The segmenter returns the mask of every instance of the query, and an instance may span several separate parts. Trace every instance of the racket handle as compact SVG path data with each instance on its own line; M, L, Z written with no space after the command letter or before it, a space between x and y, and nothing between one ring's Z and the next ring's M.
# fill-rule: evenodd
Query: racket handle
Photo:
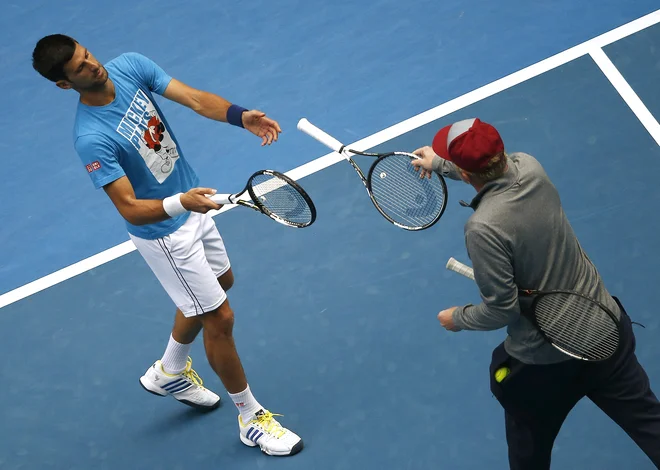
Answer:
M462 263L451 257L446 264L446 268L456 272L473 280L475 280L474 273L472 268Z
M298 123L297 128L311 137L330 148L334 151L339 153L340 149L344 146L342 143L314 125L305 118L301 118Z
M227 204L234 204L231 199L232 194L219 194L217 193L211 196L208 196L212 201L218 204L224 205Z

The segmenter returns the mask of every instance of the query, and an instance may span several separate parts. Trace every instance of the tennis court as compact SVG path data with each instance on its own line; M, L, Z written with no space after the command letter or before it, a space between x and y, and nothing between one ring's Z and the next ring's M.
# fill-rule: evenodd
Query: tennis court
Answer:
M620 297L637 326L637 351L656 391L660 390L660 322L652 287L658 283L658 175L660 171L660 11L652 0L533 4L510 0L495 8L483 0L436 2L299 2L220 4L202 1L149 3L120 0L112 4L78 1L63 5L37 1L2 6L2 32L0 142L6 164L1 206L0 321L0 373L3 380L0 428L0 469L219 469L508 469L502 410L487 388L490 353L505 332L448 334L435 318L440 309L480 300L474 283L444 269L449 256L466 262L462 226L471 213L457 202L474 194L469 186L449 180L449 204L441 220L429 230L408 233L387 223L371 204L354 169L295 128L302 116L344 141L366 150L411 150L429 143L440 126L475 115L499 128L508 151L525 151L539 159L559 190L567 216L612 293ZM319 214L313 227L291 230L243 207L225 211L214 218L225 240L237 281L229 295L236 314L235 337L251 386L259 400L305 439L305 450L291 459L274 459L239 443L235 408L206 361L201 341L193 346L194 368L225 401L219 410L205 415L144 392L137 379L162 353L171 327L173 306L129 240L119 215L102 191L95 192L70 142L76 98L44 81L28 63L35 40L54 31L78 37L103 62L127 50L145 53L176 78L249 107L260 108L279 121L284 131L278 143L266 149L242 130L214 123L169 102L159 101L184 151L206 185L225 193L240 190L251 173L264 167L289 172L309 191ZM557 440L553 457L556 468L651 469L653 465L619 428L589 402L583 400L568 418Z

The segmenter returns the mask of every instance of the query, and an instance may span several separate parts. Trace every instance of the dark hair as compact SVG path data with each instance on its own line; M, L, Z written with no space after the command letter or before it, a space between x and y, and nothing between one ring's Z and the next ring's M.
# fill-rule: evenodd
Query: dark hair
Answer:
M59 80L68 79L63 69L64 65L73 58L77 42L72 38L68 36L60 34L53 34L42 38L37 42L32 55L32 64L34 69L46 78L54 82Z

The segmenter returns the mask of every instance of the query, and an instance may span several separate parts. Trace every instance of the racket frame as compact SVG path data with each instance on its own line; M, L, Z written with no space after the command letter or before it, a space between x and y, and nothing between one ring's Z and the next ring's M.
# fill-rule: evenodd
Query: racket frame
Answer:
M532 303L530 307L532 314L524 314L533 324L546 341L565 354L573 358L590 362L597 362L609 359L613 355L618 351L620 339L622 335L622 328L621 323L612 311L599 301L576 291L559 289L543 291L527 289L519 289L519 293L526 297L533 297ZM613 352L609 356L598 359L590 359L584 356L566 350L551 339L541 327L538 322L535 314L537 304L545 297L558 294L565 294L578 296L595 304L609 316L616 326L618 336L617 341L617 346Z
M349 151L364 156L377 157L376 161L373 162L368 172L366 183L367 191L373 204L384 218L394 225L400 228L411 231L418 231L427 229L436 224L442 216L447 206L448 192L446 182L442 176L434 172L432 173L432 177L437 177L442 187L443 195L441 208L438 214L429 222L421 226L411 226L402 224L391 218L380 206L373 195L372 186L372 179L375 169L380 162L385 159L392 156L406 156L412 160L421 158L411 153L398 151L382 153L374 153L356 152L349 149Z
M439 213L431 222L419 227L415 226L413 227L402 224L394 220L384 212L377 202L373 194L371 186L371 180L374 169L381 160L394 155L404 155L408 157L412 160L420 159L420 157L414 154L406 152L396 151L377 153L360 151L348 148L344 144L309 122L306 118L302 118L297 125L298 129L314 138L334 151L346 159L356 171L362 182L373 205L384 218L394 225L400 228L411 231L418 231L426 229L432 226L440 220L447 206L448 192L446 182L443 176L434 172L432 173L432 177L437 177L442 185L443 191L443 204ZM366 177L364 173L353 159L350 154L376 158L370 167Z
M210 197L218 204L232 204L250 208L263 214L275 221L286 226L296 228L304 228L308 227L314 223L316 219L316 208L311 198L303 188L296 181L284 174L274 170L265 169L257 171L250 176L245 186L240 192L232 194L217 194ZM302 224L290 221L274 213L264 206L255 192L253 183L254 179L262 175L273 176L281 179L294 188L303 198L309 207L311 214L311 220L304 224ZM249 199L242 197L247 192Z

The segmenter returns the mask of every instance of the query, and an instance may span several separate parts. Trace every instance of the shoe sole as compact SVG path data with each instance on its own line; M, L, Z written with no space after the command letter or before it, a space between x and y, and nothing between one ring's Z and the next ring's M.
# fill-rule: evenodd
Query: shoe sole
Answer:
M284 457L296 455L298 453L304 448L303 440L301 438L293 447L289 453L272 453L260 446L261 452L267 455L277 457ZM252 441L246 438L241 434L239 432L239 436L242 443L249 447L256 447L259 445Z
M221 404L221 399L218 399L213 405L207 406L201 405L191 402L187 400L180 400L174 397L177 401L200 411L211 411L217 409ZM141 377L139 381L142 388L146 391L156 396L160 397L164 397L168 395L167 391L163 393L149 389L143 382L143 377Z
M167 392L163 391L162 393L148 388L144 381L145 377L144 376L139 379L139 382L143 389L150 393L154 395L163 397L167 395Z

